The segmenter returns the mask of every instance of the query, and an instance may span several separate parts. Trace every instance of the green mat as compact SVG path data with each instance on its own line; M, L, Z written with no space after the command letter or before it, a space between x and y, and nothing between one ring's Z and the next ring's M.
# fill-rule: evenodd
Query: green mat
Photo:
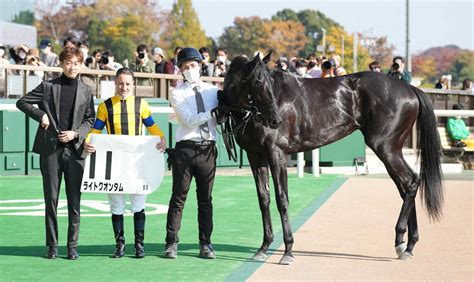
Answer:
M30 280L81 281L110 280L119 281L128 280L204 280L208 281L245 280L262 264L248 260L259 247L263 239L261 219L253 176L216 176L213 195L214 211L214 230L212 239L217 258L213 260L205 260L198 258L198 249L197 206L194 182L192 185L184 211L177 260L169 260L162 257L164 246L166 213L153 214L158 211L155 206L168 204L171 187L171 177L165 177L161 187L148 197L145 243L147 257L141 260L134 259L133 236L133 218L127 216L125 220L126 248L126 257L119 259L112 259L108 257L114 249L114 239L109 212L89 205L82 205L81 226L78 251L81 257L76 261L65 260L67 217L59 217L59 259L53 260L45 259L44 230L41 177L35 176L20 176L16 177L0 177L0 276L2 281ZM309 175L302 179L293 176L289 177L290 214L294 231L343 183L344 179L334 175L324 175L316 179ZM277 248L282 242L281 225L278 213L275 206L274 193L272 188L272 217L275 235L275 241L271 248ZM107 201L104 194L83 194L82 199L83 203ZM4 215L8 213L31 212L36 211L40 216ZM13 200L35 200L37 201L20 203ZM65 191L62 187L60 199L65 199ZM167 207L161 206L165 213Z

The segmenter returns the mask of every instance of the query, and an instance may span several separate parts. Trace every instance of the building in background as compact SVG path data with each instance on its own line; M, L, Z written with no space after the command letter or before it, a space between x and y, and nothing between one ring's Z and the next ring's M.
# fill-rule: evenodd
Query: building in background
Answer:
M22 14L27 14L34 15L35 0L10 0L1 2L2 7L0 10L0 42L7 46L14 46L24 44L30 47L36 47L37 43L37 30L33 25L29 25L17 23L13 23L14 19Z

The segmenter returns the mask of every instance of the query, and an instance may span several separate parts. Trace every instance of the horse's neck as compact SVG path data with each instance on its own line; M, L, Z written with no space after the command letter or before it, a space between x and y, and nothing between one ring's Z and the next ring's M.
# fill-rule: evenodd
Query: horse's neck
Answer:
M287 72L281 71L275 71L271 73L273 81L273 94L278 106L281 106L283 103L295 101L298 95L302 95L303 91L300 90L301 86L301 82L293 75ZM291 91L286 91L286 89L291 89Z

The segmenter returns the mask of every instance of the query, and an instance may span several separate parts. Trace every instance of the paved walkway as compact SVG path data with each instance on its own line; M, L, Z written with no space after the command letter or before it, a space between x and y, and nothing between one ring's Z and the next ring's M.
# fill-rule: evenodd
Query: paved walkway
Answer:
M414 259L406 261L397 260L394 248L394 228L401 206L401 201L394 183L388 178L352 177L347 180L321 208L299 228L295 234L294 253L297 259L290 267L277 264L282 255L283 245L249 278L250 281L275 280L425 280L458 280L473 281L473 266L473 203L474 185L472 180L445 180L445 201L443 222L431 223L417 196L417 209L420 240L414 250Z

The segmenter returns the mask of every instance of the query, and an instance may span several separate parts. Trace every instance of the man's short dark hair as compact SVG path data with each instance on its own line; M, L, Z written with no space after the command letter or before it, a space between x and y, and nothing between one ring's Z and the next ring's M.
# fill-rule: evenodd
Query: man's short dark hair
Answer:
M392 62L395 63L396 60L401 60L402 63L405 63L405 61L403 57L401 56L397 56L393 58Z
M223 47L219 47L216 51L216 56L218 52L221 51L225 53L226 54L227 54L227 50Z
M206 47L202 47L199 49L199 53L204 54L202 53L206 53L210 54L210 49Z
M131 78L134 78L134 74L132 70L130 68L124 67L119 69L118 69L116 73L116 77L118 77L118 76L123 74L125 75L129 75L133 77Z
M67 43L71 43L77 47L78 45L78 41L75 39L71 37L68 37L64 39L63 41L63 45L64 47Z
M148 46L145 44L141 44L139 45L138 45L136 50L137 52L138 53L146 51L148 54Z

